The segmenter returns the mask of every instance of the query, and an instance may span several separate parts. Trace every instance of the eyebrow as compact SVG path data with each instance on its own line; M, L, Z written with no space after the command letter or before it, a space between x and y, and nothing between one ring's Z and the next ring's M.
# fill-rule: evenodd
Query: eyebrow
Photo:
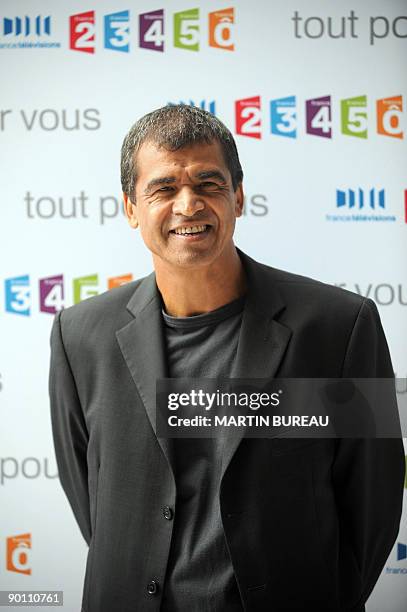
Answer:
M147 185L144 191L144 194L147 195L151 192L154 187L161 185L167 185L176 182L176 178L172 176L165 177L159 177L151 180ZM218 179L222 184L226 184L227 182L226 178L220 171L216 170L210 170L197 173L194 177L200 180L206 180L212 178Z
M196 175L196 178L198 178L202 180L213 178L217 179L224 184L228 183L225 177L220 171L216 170L209 170L207 171L200 172Z
M152 179L147 185L147 186L144 191L144 194L149 194L153 188L159 185L165 185L173 183L176 181L176 177L160 177L158 178Z

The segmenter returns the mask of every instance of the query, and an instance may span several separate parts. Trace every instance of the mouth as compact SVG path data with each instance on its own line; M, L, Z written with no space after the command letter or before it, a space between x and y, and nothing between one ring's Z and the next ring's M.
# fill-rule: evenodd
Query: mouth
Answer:
M174 235L178 238L192 240L201 238L206 236L211 230L211 226L207 224L198 224L194 225L185 225L172 229L169 233Z

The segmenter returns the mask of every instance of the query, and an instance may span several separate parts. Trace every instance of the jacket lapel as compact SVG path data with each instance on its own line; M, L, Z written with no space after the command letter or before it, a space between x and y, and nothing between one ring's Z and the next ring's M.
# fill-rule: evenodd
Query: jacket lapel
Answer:
M285 353L292 333L289 328L278 322L275 318L285 307L276 283L271 282L271 273L269 268L255 261L237 249L239 255L246 273L247 285L247 296L243 313L236 359L231 378L272 379L276 373ZM222 477L226 470L236 450L245 434L245 427L239 427L224 439L222 470Z
M156 437L156 379L168 377L164 334L162 324L161 303L155 280L155 274L152 273L141 281L127 305L127 309L135 318L115 333L124 358L136 385L141 399L144 405L154 433L167 460L172 471L172 450L171 439Z
M274 317L286 307L278 290L277 283L272 283L271 269L255 261L237 249L246 273L247 283L247 297L244 308L236 358L231 378L248 378L271 379L277 371L285 352L291 336L291 330L277 321ZM161 303L154 272L141 281L127 305L127 309L134 317L128 324L116 332L117 340L145 408L153 430L156 436L156 380L168 377L164 332L162 322ZM245 428L238 428L232 435L224 438L222 469L222 477L245 433ZM172 447L171 440L166 438L157 438L172 471Z

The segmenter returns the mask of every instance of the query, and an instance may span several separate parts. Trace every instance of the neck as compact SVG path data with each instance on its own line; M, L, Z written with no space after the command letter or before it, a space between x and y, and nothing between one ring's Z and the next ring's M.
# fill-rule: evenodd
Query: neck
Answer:
M230 251L224 254L211 264L194 268L182 268L171 265L161 259L153 256L157 285L164 302L166 311L170 316L183 317L192 316L212 311L236 299L245 293L246 285L244 270L233 243Z

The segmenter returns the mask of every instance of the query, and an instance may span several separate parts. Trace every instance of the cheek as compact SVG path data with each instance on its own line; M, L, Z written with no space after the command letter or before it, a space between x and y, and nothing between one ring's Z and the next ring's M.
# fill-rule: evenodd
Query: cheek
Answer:
M223 223L223 224L230 225L234 224L236 216L238 216L238 207L235 201L229 201L225 202L222 210L220 213L220 217Z
M235 206L235 202L225 197L219 199L215 202L211 202L211 207L213 211L216 215L221 221L229 221L230 218L234 216Z
M145 212L141 215L140 222L140 226L142 235L147 237L151 236L157 236L162 234L165 226L165 216L161 211L157 210L150 210Z

